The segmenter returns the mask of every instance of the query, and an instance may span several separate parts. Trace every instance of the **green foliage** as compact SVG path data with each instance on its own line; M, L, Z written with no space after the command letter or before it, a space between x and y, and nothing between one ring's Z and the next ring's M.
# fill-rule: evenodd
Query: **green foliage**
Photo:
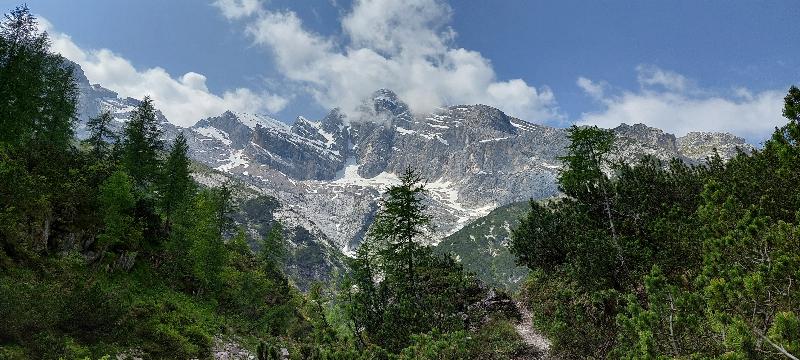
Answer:
M471 275L467 274L458 263L448 256L435 255L430 248L419 243L419 239L430 220L422 203L425 190L418 175L409 168L401 178L401 184L388 189L368 238L358 249L356 258L351 263L352 272L342 285L342 299L352 330L362 350L370 344L375 344L395 354L414 342L416 334L425 334L435 329L449 333L464 330L471 320L468 313L469 306L481 299L483 292ZM440 343L419 338L428 347L437 348ZM417 356L416 350L406 350Z
M158 168L160 164L159 152L163 149L163 144L160 138L161 133L156 116L156 111L151 98L145 97L133 112L130 118L125 124L122 143L122 166L133 178L137 186L142 187L151 185L158 179Z
M650 274L644 277L645 292L648 296L644 308L632 294L627 297L627 307L617 318L619 328L618 339L618 346L615 350L616 357L633 359L646 358L656 358L660 356L678 357L687 354L706 352L711 353L719 346L707 335L710 330L702 315L705 304L703 297L696 293L685 291L670 283L658 266L654 266Z
M473 273L484 283L489 286L501 288L511 291L517 290L520 282L528 273L528 268L516 264L516 258L509 250L507 246L512 230L516 229L529 207L528 202L518 202L499 207L483 217L476 219L453 234L443 239L434 248L435 252L443 254L449 254L457 258L467 271Z
M186 289L195 292L215 291L220 289L222 269L226 262L223 239L220 235L220 223L217 214L217 200L213 191L205 190L195 195L191 208L174 222L168 247L177 267L173 275L179 275Z
M512 323L508 320L501 318L492 318L474 334L470 336L468 347L470 355L466 358L473 359L500 360L504 359L519 358L515 356L526 351L518 334Z
M534 205L512 238L511 250L533 271L525 290L538 327L551 337L554 353L565 358L586 356L621 358L775 358L797 354L797 313L800 308L800 292L793 290L800 275L800 187L800 127L797 116L800 92L793 86L785 99L784 114L790 122L777 130L763 148L750 154L741 153L725 164L717 155L702 166L688 166L675 159L667 165L647 157L635 165L609 164L614 176L607 177L595 149L611 149L602 131L571 129L572 139L583 144L569 148L566 169L559 179L569 198L543 206Z
M6 15L0 26L0 117L0 198L3 202L0 243L3 253L15 257L31 258L38 254L56 250L55 231L72 220L73 208L79 201L63 191L69 186L75 160L75 152L71 145L77 97L77 89L73 80L71 68L60 55L49 52L49 40L46 34L39 31L35 19L26 6L21 6Z
M578 280L573 278L567 270L560 269L550 273L537 269L532 271L523 287L524 297L527 301L533 316L534 327L545 333L551 342L550 352L566 359L593 358L602 358L614 345L617 328L614 322L614 315L622 305L622 300L620 293L609 289L591 292L585 291Z
M268 273L279 273L284 266L287 250L285 240L283 236L283 227L280 222L276 221L265 238L263 239L261 248L259 252L259 258Z
M35 21L26 7L19 7L3 23L0 37L0 358L100 358L108 354L140 354L148 358L208 358L214 337L228 332L250 338L281 337L287 343L296 343L313 334L326 334L325 314L290 286L276 257L265 263L246 244L244 234L231 238L233 203L228 187L199 191L191 176L186 141L181 135L176 140L164 162L156 111L148 97L138 106L119 139L110 130L111 116L107 112L89 121L90 137L84 149L73 146L72 125L75 116L76 91L71 68L60 56L49 53L46 34L37 32ZM323 347L336 340L335 336L312 335ZM273 249L279 254L281 238L272 237Z
M62 151L68 147L73 135L72 128L75 118L77 90L73 80L71 67L65 63L62 57L49 51L50 43L46 33L39 31L35 19L27 7L23 5L8 13L0 26L0 98L4 99L0 104L0 141L18 149L25 147L34 147L51 151Z
M101 159L110 155L112 143L114 146L119 140L118 136L111 128L111 126L113 119L109 111L105 111L96 117L90 119L87 123L87 127L89 130L89 138L85 141L90 146L95 157Z
M520 226L511 233L514 240L509 246L510 251L517 256L518 262L532 268L552 269L562 264L566 260L567 250L564 242L553 240L570 233L571 224L567 222L567 218L562 217L534 201L530 201L530 211L521 220ZM524 238L531 241L519 241Z
M435 329L427 333L412 335L410 345L404 349L398 354L390 357L397 360L426 359L474 359L497 360L514 358L524 349L513 326L509 322L504 320L492 319L476 333L471 333L465 330L443 333Z
M422 195L425 191L424 186L420 184L421 176L408 167L400 177L401 185L389 187L381 203L381 209L375 217L375 221L370 228L368 236L369 240L376 243L377 254L381 259L386 278L397 278L405 277L404 280L397 279L399 285L405 286L404 293L414 295L416 291L416 271L415 258L421 250L418 237L422 235L430 223L430 218L425 212Z
M190 160L187 155L188 147L186 140L183 134L179 133L174 142L171 150L162 170L161 199L161 208L169 222L173 214L177 209L186 204L195 190L195 185L189 170Z
M560 174L559 183L563 192L569 196L588 203L598 197L606 197L608 178L604 172L611 164L610 156L613 149L615 138L611 131L595 127L578 127L573 125L568 131L568 136L570 143L567 149L567 154L561 160L567 169Z
M401 351L397 359L410 359L431 360L435 359L448 360L465 359L469 358L468 343L468 334L464 331L459 331L442 334L436 331L427 334L413 335L411 339L411 344Z
M133 182L125 172L117 171L108 178L100 188L100 203L103 216L104 230L97 240L97 248L103 253L120 249L134 251L138 249L142 236L140 227L136 222L133 212L136 202L133 192Z

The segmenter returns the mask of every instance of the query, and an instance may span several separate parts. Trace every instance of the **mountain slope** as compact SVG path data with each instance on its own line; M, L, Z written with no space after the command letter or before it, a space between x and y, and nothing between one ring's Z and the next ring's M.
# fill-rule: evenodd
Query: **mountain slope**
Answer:
M529 209L528 202L517 202L499 207L488 214L475 220L458 231L442 240L436 247L437 252L451 254L468 270L476 274L481 280L487 284L512 290L516 289L520 280L528 274L528 269L523 266L516 266L515 258L507 248L511 231L519 225L521 219Z
M294 210L259 189L238 180L223 172L212 169L195 162L192 167L193 178L202 186L215 187L225 185L231 189L235 210L233 216L237 229L244 229L249 243L257 251L260 247L261 241L278 223L282 226L287 248L285 272L298 288L306 291L314 281L328 282L337 273L342 273L345 268L345 258L334 243Z
M556 177L560 164L559 159L568 143L565 129L533 124L508 116L498 109L483 105L462 105L442 108L431 114L412 114L407 106L390 90L380 90L364 101L360 113L348 116L335 109L319 122L299 117L291 127L266 117L253 120L255 116L228 112L219 117L204 119L188 130L193 156L208 165L232 174L295 206L346 252L357 247L376 207L378 198L385 187L397 183L397 175L408 166L418 169L427 180L431 196L429 204L437 226L429 241L434 243L498 206L528 199L541 199L557 195ZM701 161L714 150L698 141L688 140L639 124L631 126L623 124L614 130L619 138L618 157L629 161L647 154L666 160L675 157L691 162ZM726 134L705 134L721 146L723 158L735 154L735 146L749 147L742 139Z
M199 121L190 128L176 127L159 113L165 140L172 139L180 131L186 135L191 158L228 177L235 178L260 195L273 197L292 221L313 235L311 241L323 241L337 252L351 253L359 245L376 211L381 194L388 186L398 183L397 175L409 166L416 168L428 182L430 196L427 202L436 230L428 236L428 242L435 244L475 220L504 205L527 200L549 198L558 194L556 180L560 165L559 159L568 143L567 130L525 122L486 105L459 105L440 108L429 114L416 114L390 90L383 89L364 100L357 114L346 114L335 108L319 122L300 117L290 125L264 115L228 112ZM724 159L732 156L738 147L753 149L742 139L729 134L693 133L681 138L640 124L630 126L623 124L613 130L618 136L617 158L631 161L647 154L665 160L676 157L692 163L702 161L717 147ZM85 135L84 121L103 109L110 109L121 127L139 100L119 98L114 92L88 82L79 69L75 68L80 90L81 123L78 133Z

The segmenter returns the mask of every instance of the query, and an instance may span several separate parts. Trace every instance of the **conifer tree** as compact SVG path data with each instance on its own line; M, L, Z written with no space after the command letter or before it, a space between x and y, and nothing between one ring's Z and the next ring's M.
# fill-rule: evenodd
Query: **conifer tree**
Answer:
M137 225L133 212L135 201L132 182L129 176L120 170L110 176L100 188L100 201L102 208L103 220L105 228L103 232L98 238L98 244L102 252L117 247L130 250L137 248L141 239L141 230Z
M281 223L276 221L267 235L263 239L261 248L259 252L259 260L262 261L266 270L269 275L274 276L281 275L283 264L287 252L285 241L283 235L283 227Z
M161 137L161 131L157 122L155 110L152 99L148 96L139 104L124 128L123 149L123 166L139 187L150 185L156 180L160 163L159 158L159 152L164 149Z
M189 169L190 161L187 154L188 146L183 133L179 133L176 138L164 166L162 177L162 190L161 207L169 223L174 212L178 208L185 205L190 198L195 188L193 180Z
M343 300L353 328L360 346L365 347L372 341L391 351L398 351L409 344L412 334L427 332L434 328L445 331L464 328L467 303L476 300L469 297L481 292L471 287L472 279L451 257L434 255L431 248L419 242L430 226L430 217L426 214L423 195L426 191L419 173L408 167L400 177L401 183L388 189L384 196L380 208L364 242L359 247L355 257L351 262L352 272L344 283Z
M217 224L217 232L220 237L225 236L233 228L234 222L232 215L234 211L234 206L232 198L233 194L230 186L226 183L219 187L213 189L212 194L213 200L215 204L215 220Z
M16 146L25 145L34 145L57 151L62 151L69 146L72 138L76 111L77 89L73 77L71 66L67 65L61 56L50 52L48 34L39 31L35 19L28 8L23 5L8 13L0 25L0 99L4 99L0 104L0 141Z
M381 207L369 232L368 236L381 245L381 253L387 272L387 276L398 275L405 276L406 283L411 294L415 291L416 278L415 269L415 258L420 249L419 238L430 224L430 218L425 212L426 208L422 197L426 190L421 181L421 176L413 169L408 167L400 177L400 185L390 187L381 202Z
M566 156L559 158L565 165L565 170L560 173L558 181L563 192L593 210L601 212L606 222L612 245L616 252L616 257L622 271L626 272L627 267L614 215L612 211L613 196L609 178L605 172L613 167L610 156L614 146L615 138L614 133L609 130L601 129L595 126L589 127L578 127L574 125L568 129L568 137L570 141Z
M51 250L58 245L53 229L63 228L74 212L58 213L74 205L74 199L65 199L70 196L68 189L75 179L69 175L70 167L74 160L72 142L76 109L77 91L71 68L61 56L51 52L47 34L39 31L35 19L26 6L21 6L8 13L0 23L0 159L0 199L7 199L7 203L14 205L4 210L5 223L12 221L27 225L9 233L0 234L5 247L13 253L25 247L36 252L43 250ZM59 200L64 200L65 206L57 207ZM4 228L13 229L12 222ZM14 242L13 246L5 242Z
M96 158L101 159L109 155L110 149L110 145L116 143L118 140L118 135L110 128L113 118L109 111L103 111L102 113L88 121L87 126L89 130L89 137L86 142L91 146L92 152Z
M191 275L195 283L194 290L200 292L217 290L220 284L222 269L226 262L227 255L222 237L218 233L220 225L217 215L219 203L217 201L215 193L207 190L199 193L194 198L191 219L184 219L185 223L181 225L182 229L178 231L185 239L183 240L188 248L188 262L191 269Z

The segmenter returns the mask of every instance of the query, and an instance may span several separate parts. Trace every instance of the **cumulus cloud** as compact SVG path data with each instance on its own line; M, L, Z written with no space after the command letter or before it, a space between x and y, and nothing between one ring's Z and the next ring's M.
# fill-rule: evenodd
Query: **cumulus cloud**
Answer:
M605 84L593 81L585 77L579 77L577 80L577 85L585 92L591 97L596 100L602 101L604 97L605 91Z
M260 0L217 0L212 4L219 9L226 18L231 19L237 19L253 15L255 13L260 9Z
M582 114L578 124L591 124L609 128L624 123L632 124L641 123L662 129L680 136L692 131L716 131L729 132L746 138L753 143L765 140L776 126L781 126L786 122L781 116L784 90L770 90L754 92L744 88L736 88L724 93L699 88L690 80L679 74L650 66L641 66L637 68L638 78L641 88L637 91L623 91L617 95L606 95L603 88L598 83L586 78L578 78L578 85L589 95L599 100L604 106L603 110Z
M552 90L545 87L535 88L521 79L498 80L490 61L477 52L458 47L453 44L455 33L448 25L453 11L446 3L436 0L356 0L350 10L341 19L342 33L338 36L326 36L307 30L296 13L288 10L271 10L263 7L250 13L257 15L246 21L246 32L255 43L270 50L280 71L288 81L299 83L323 107L341 107L346 111L355 111L362 100L378 89L387 88L394 91L417 112L430 111L440 105L482 103L498 107L512 115L531 121L543 121L561 118ZM221 7L222 14L229 18L225 10Z
M152 97L157 106L172 123L182 126L190 126L200 119L218 115L227 110L250 112L278 112L287 105L288 99L279 95L266 93L258 93L245 88L238 88L219 95L210 92L206 84L207 77L194 71L175 78L162 68L136 69L131 62L108 49L82 49L67 35L53 30L53 25L40 17L40 23L50 36L52 43L52 50L80 65L90 82L99 84L116 92L124 97L143 98L146 94Z
M640 65L636 67L637 73L637 79L641 86L648 87L660 86L664 89L677 92L684 92L694 87L693 83L684 76L675 72L662 69L652 65Z

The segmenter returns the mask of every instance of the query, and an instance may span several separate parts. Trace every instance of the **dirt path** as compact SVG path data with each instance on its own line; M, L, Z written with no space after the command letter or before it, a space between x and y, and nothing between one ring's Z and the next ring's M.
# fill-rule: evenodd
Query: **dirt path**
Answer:
M535 331L532 322L532 315L528 309L521 303L516 303L521 315L521 321L517 324L515 326L517 332L528 347L527 351L519 357L517 358L518 360L539 359L546 359L550 345L549 341L541 334Z

